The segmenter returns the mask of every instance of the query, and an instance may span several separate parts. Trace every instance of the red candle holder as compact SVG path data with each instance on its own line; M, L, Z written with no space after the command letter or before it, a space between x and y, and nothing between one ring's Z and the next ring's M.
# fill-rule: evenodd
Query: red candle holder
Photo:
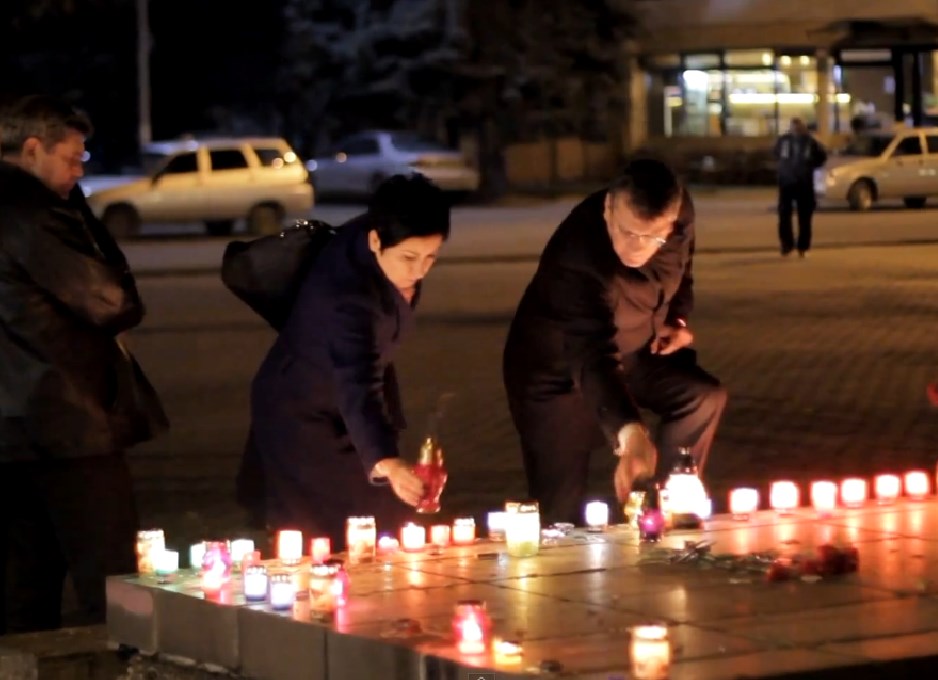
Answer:
M640 541L645 542L657 542L661 540L665 526L665 519L663 513L657 509L646 509L638 519L639 537Z
M201 573L201 583L203 592L217 592L226 583L230 580L232 569L232 561L227 542L216 541L206 543L206 549L203 558Z

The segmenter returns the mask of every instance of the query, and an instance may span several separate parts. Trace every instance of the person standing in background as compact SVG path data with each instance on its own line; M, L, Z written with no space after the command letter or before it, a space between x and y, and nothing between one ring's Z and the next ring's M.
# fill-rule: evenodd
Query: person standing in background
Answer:
M795 248L803 258L810 249L812 238L812 219L817 205L813 181L814 170L823 166L827 159L827 153L821 144L811 136L806 125L801 119L796 118L791 121L790 131L778 138L773 153L778 163L778 231L781 255L788 256ZM797 211L798 233L796 240L793 232L793 203Z

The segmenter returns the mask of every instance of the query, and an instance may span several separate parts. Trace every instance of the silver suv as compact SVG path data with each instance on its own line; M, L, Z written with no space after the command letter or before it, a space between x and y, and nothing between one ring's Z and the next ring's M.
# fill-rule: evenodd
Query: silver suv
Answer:
M141 223L204 222L210 235L231 234L235 220L246 219L248 232L254 234L277 233L286 219L308 218L313 206L313 189L304 166L285 140L278 138L219 138L202 140L192 139L151 143L144 148L144 161L148 174L119 185L90 192L87 199L95 213L116 237L138 235Z

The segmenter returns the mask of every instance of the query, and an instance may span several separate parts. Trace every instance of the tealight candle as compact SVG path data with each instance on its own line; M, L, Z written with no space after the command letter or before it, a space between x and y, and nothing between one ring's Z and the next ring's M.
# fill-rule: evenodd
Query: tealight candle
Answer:
M770 488L770 506L780 514L789 514L799 506L800 500L800 494L798 486L792 481L786 480L774 481Z
M488 646L491 626L484 601L475 600L464 600L457 603L453 621L453 631L457 649L460 654L471 655L484 654Z
M490 540L500 542L505 540L505 521L506 513L503 511L495 511L487 513L487 526L488 536Z
M322 563L330 557L331 553L331 542L329 537L316 537L310 540L310 554L313 563Z
M901 482L899 476L892 474L877 475L874 479L874 491L877 502L881 504L887 504L895 502L899 497L901 490Z
M345 606L347 602L349 579L342 560L329 559L325 563L312 565L309 586L310 609L331 612L337 607Z
M136 550L137 560L137 570L139 574L154 574L154 557L165 549L165 539L163 529L152 529L137 532Z
M636 680L666 680L669 673L671 654L667 625L641 625L633 627L632 632L630 649L632 677Z
M450 541L450 525L433 525L430 529L430 541L434 546L441 547L446 547Z
M231 554L232 562L239 567L240 567L247 555L252 555L255 549L254 541L250 539L237 539L232 541L230 550Z
M349 563L354 564L369 562L373 561L375 557L377 536L375 520L374 516L355 516L347 518L346 535Z
M293 530L282 530L278 532L277 549L277 557L283 564L297 564L302 560L303 552L303 540L301 531Z
M402 526L400 544L405 552L418 552L424 550L426 543L426 529L422 526L410 522Z
M261 602L267 599L268 591L268 577L267 568L262 564L247 564L243 569L243 593L246 600L250 602Z
M927 473L923 471L910 471L905 474L904 482L905 484L905 491L908 496L914 500L922 500L930 493L930 485Z
M586 504L584 513L586 525L589 532L602 532L607 528L609 521L609 507L606 503L599 501L593 501Z
M293 576L289 572L279 571L269 574L269 605L273 610L280 611L292 609L296 598L296 590Z
M819 515L828 515L832 513L836 507L837 485L831 481L816 481L811 484L810 490L812 506Z
M454 520L451 534L453 544L458 545L472 545L475 541L475 534L476 530L474 518L470 517L461 517Z
M844 505L849 508L854 508L862 506L867 499L868 493L868 485L866 480L861 478L849 478L842 481L841 486L841 499Z
M753 488L738 488L731 490L729 499L730 511L734 520L743 521L747 520L758 510L759 504L759 491Z

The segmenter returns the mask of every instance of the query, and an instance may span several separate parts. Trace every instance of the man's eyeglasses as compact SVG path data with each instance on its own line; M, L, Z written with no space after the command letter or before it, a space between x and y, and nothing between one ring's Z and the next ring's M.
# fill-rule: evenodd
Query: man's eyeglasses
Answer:
M643 234L626 229L617 227L620 234L629 239L637 242L644 246L654 245L657 248L661 248L667 243L667 239L662 237L651 234Z

